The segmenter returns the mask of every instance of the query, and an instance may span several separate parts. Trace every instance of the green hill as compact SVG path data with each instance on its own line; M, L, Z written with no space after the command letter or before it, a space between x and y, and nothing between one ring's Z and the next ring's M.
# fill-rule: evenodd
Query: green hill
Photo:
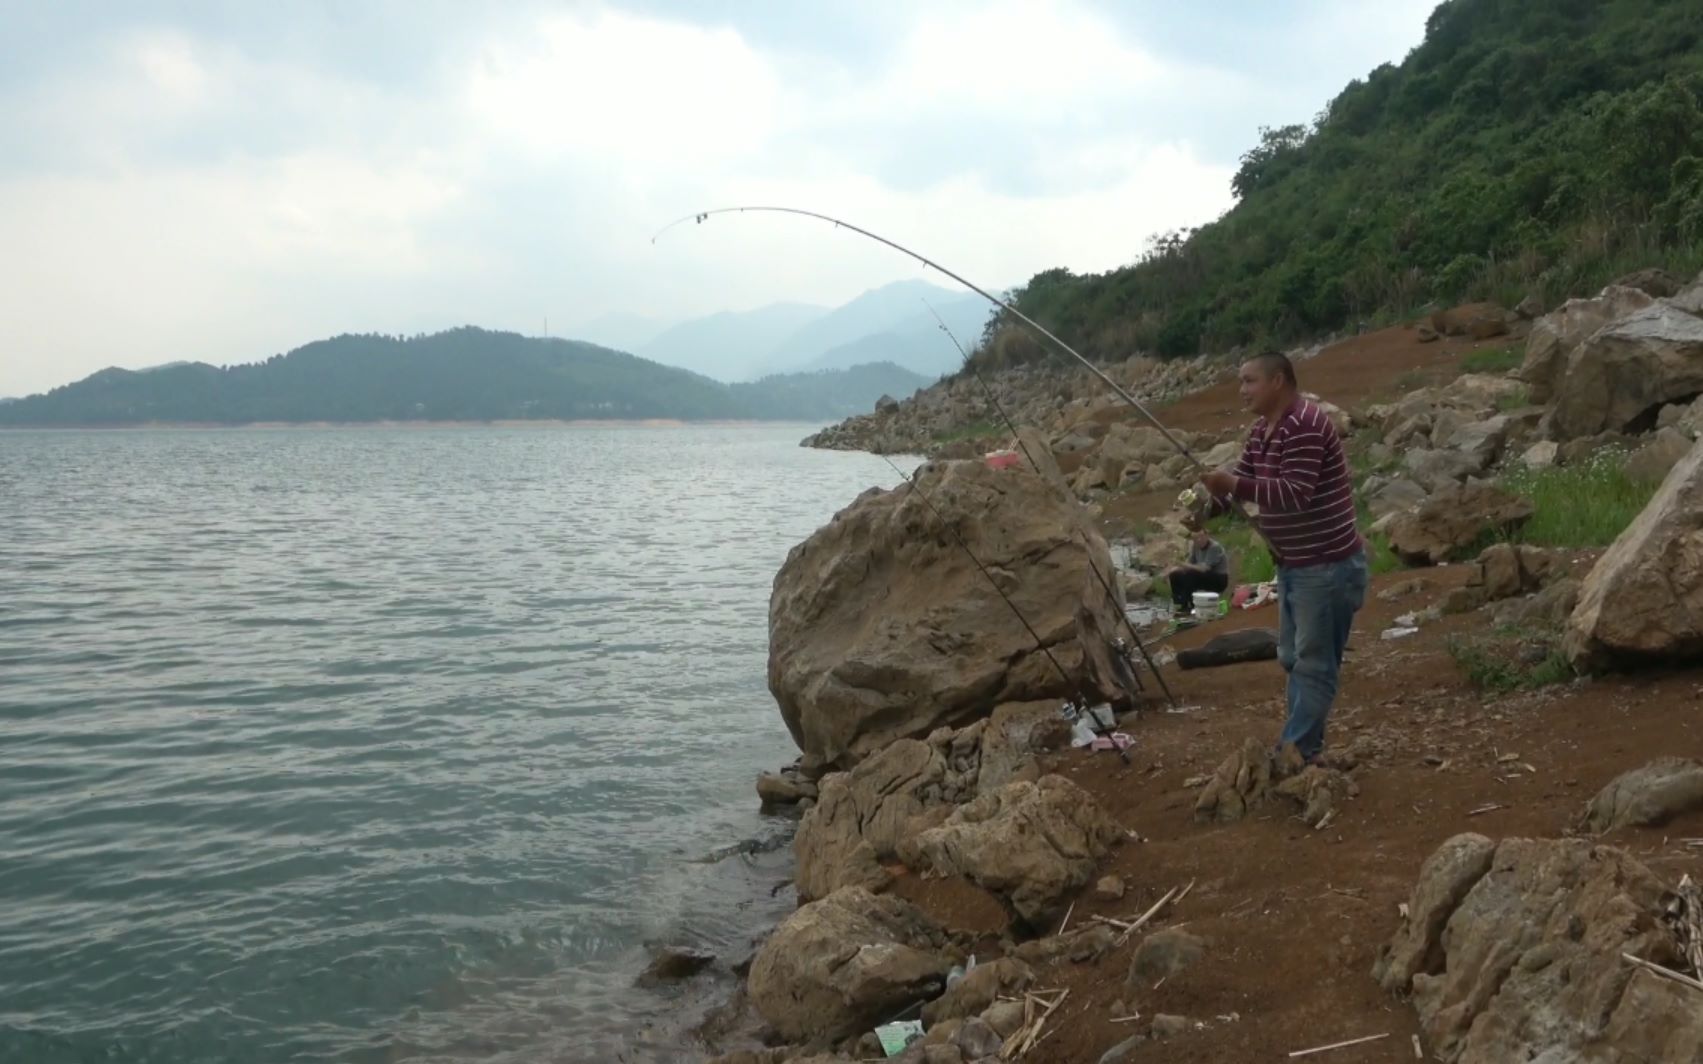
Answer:
M1094 276L1044 271L1019 290L1015 305L1094 357L1121 358L1139 350L1170 356L1313 336L1363 321L1387 321L1430 304L1489 298L1511 305L1532 292L1551 302L1587 291L1633 268L1659 265L1689 275L1703 263L1703 7L1697 0L1447 0L1430 15L1424 41L1398 66L1386 64L1347 86L1309 125L1264 130L1233 179L1237 205L1211 224L1159 236L1135 265ZM1042 354L1034 343L995 318L984 334L980 358L993 365L1031 361Z
M143 371L108 369L49 392L0 405L0 425L21 426L271 422L547 419L736 419L821 420L869 410L881 394L907 395L928 380L888 363L828 373L798 374L733 386L596 345L464 327L428 336L345 335L309 344L263 362L225 367L182 362Z

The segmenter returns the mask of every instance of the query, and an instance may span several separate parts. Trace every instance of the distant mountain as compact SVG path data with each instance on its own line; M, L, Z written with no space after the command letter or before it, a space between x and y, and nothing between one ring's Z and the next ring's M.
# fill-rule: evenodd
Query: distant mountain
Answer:
M609 313L565 330L564 333L580 340L619 351L636 352L672 326L669 321L631 313Z
M759 417L816 420L838 419L872 411L878 398L886 394L900 400L933 383L933 378L925 377L890 362L879 362L850 367L764 377L757 381L733 384L729 388Z
M978 342L988 312L982 311L972 327L959 331L958 323L966 320L965 307L988 307L980 297L947 289L922 280L905 280L871 290L796 330L768 353L762 363L766 372L783 372L848 365L870 360L863 356L847 362L844 356L824 357L838 349L859 346L875 358L888 359L913 370L938 375L943 367L955 367L960 360L949 339L935 330L938 346L951 356L948 360L922 345L903 345L904 351L882 351L875 338L885 334L916 330L920 321L935 325L926 305L933 305L952 325L967 348ZM957 319L948 317L949 308Z
M926 308L888 329L824 351L809 364L810 369L830 369L888 360L932 378L952 373L961 368L962 356L953 338L967 350L973 350L981 338L983 328L993 309L987 301L973 294L961 295L947 293L941 300L928 300L940 317L939 321ZM950 336L939 327L942 319L951 330Z
M70 425L109 426L160 423L336 422L540 419L726 419L823 420L869 410L881 394L906 395L929 381L891 364L777 377L735 386L591 344L464 327L428 336L345 335L315 342L261 362L219 367L192 361L144 371L108 368L75 383L0 406L0 425Z
M630 350L651 359L725 381L748 380L766 375L840 368L885 361L931 378L958 368L960 356L928 312L929 304L941 313L966 348L978 342L991 308L978 296L947 289L921 280L906 280L868 291L836 309L798 304L776 304L744 312L725 312L681 323Z
M777 345L811 322L830 312L828 308L798 303L777 303L750 311L718 313L678 324L636 348L637 353L648 359L726 381L741 380L755 376L766 367L765 358Z

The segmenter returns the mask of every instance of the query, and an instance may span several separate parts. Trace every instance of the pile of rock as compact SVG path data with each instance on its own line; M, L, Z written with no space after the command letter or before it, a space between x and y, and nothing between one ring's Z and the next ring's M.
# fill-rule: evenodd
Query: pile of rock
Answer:
M1425 863L1406 909L1404 925L1380 956L1373 974L1390 992L1410 995L1433 1056L1442 1061L1567 1060L1692 1060L1703 1041L1703 1010L1696 1008L1695 991L1645 974L1624 961L1623 953L1670 967L1685 963L1661 918L1664 886L1648 868L1623 850L1579 840L1506 839L1500 842L1468 833L1446 841Z
M944 379L904 400L878 404L875 412L850 418L803 440L803 446L844 450L864 450L880 454L921 454L944 457L967 457L985 450L1008 435L988 394L1021 426L1036 426L1048 439L1061 440L1090 431L1096 440L1111 422L1128 418L1129 410L1101 381L1079 365L1055 362L982 372L981 379L965 372ZM1162 403L1208 386L1230 372L1224 362L1203 358L1162 361L1140 356L1100 367L1120 387L1145 403Z

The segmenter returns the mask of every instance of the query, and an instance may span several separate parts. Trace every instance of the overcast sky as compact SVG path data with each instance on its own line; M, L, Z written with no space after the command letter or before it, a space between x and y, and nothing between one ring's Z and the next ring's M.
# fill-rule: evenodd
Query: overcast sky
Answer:
M667 220L714 205L766 202L812 207L878 230L989 284L1017 283L1050 266L1099 271L1134 259L1151 233L1211 219L1229 206L1228 177L1261 126L1309 120L1345 83L1418 44L1432 0L1220 0L1219 4L826 0L729 3L645 0L619 4L381 0L282 4L0 0L0 396L34 393L111 365L138 367L179 359L246 362L340 331L425 332L464 323L559 335L611 311L673 319L791 299L830 304L920 271L888 250L794 218L744 216L676 229L653 246L650 237Z

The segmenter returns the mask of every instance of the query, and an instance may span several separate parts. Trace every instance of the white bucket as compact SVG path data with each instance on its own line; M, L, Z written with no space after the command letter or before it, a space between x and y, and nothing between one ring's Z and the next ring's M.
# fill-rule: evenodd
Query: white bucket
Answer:
M1211 592L1194 592L1192 596L1195 616L1201 619L1208 619L1217 616L1220 594Z

